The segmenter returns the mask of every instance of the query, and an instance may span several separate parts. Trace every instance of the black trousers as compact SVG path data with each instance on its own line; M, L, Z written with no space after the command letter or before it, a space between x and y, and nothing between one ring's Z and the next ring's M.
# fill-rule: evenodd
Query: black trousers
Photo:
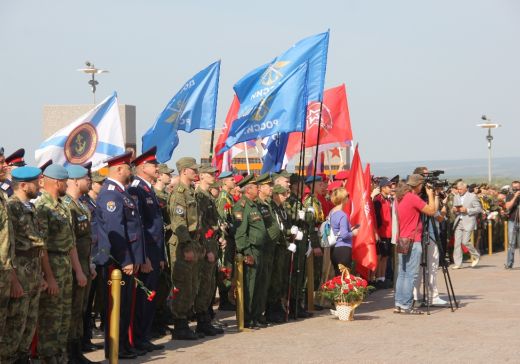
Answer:
M336 277L341 274L338 265L341 264L345 266L350 270L352 263L352 247L344 246L336 247L335 246L331 248L331 261L333 265Z

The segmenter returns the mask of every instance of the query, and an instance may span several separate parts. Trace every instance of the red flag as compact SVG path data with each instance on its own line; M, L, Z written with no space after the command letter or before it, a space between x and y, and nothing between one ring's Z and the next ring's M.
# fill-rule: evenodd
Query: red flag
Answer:
M317 140L320 106L320 102L311 102L308 106L307 114L306 137L305 143L307 148L319 145L321 146L331 144L331 147L336 147L338 144L343 145L352 140L352 135L345 85L341 85L324 91L320 137L319 144ZM300 152L301 142L301 133L297 132L290 134L286 152L288 159Z
M377 257L374 233L374 221L372 220L369 201L370 197L369 191L367 191L364 179L362 167L357 145L355 151L350 172L350 178L348 179L346 188L349 192L352 205L352 211L350 215L350 221L352 225L360 224L358 235L353 240L352 258L356 263L356 269L362 276L366 277L369 270L373 271L377 266Z
M370 218L371 218L374 237L374 242L375 240L376 226L376 222L375 211L372 198L371 199L372 188L371 183L372 179L371 172L370 163L367 163L364 174L365 187L365 191L367 191L368 197L368 201L370 212Z
M218 170L223 171L223 165L224 159L230 157L229 151L219 155L220 150L225 146L225 142L228 136L231 125L232 122L237 119L240 106L240 103L237 96L235 94L232 103L229 109L223 126L215 147L215 151L212 163ZM230 163L227 163L225 170L229 170Z

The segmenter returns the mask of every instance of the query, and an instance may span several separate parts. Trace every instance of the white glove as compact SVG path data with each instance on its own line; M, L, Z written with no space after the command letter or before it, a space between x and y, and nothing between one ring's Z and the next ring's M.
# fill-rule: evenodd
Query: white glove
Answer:
M298 216L299 220L305 220L305 211L301 210L298 211Z
M295 240L301 241L303 238L303 232L298 230L297 234L296 232Z
M316 212L315 211L313 207L308 207L306 211L312 213Z
M298 231L299 231L297 226L293 225L290 230L291 235L296 235Z
M287 249L293 253L295 253L297 248L296 244L292 243L291 242Z

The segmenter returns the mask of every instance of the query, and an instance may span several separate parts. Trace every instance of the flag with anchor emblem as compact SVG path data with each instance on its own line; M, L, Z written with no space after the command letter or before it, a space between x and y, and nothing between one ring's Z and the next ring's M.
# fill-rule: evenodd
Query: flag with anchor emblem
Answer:
M235 92L240 102L240 106L239 116L246 114L264 97L287 77L293 71L303 63L308 63L308 81L307 89L309 101L322 101L322 98L326 68L329 38L329 31L323 33L311 36L301 40L286 51L269 62L253 70L240 79L234 86Z
M178 130L182 130L188 132L198 129L213 130L215 126L216 113L220 68L220 61L217 61L198 73L185 83L181 89L168 103L165 108L160 114L151 128L142 136L142 152L146 151L155 146L157 147L156 157L159 162L164 163L171 159L173 151L179 143Z
M93 170L101 168L106 159L124 152L125 148L118 103L117 93L115 92L95 107L44 141L35 152L36 165L40 165L51 159L56 163L66 166L70 164L82 164L91 161Z
M279 133L288 133L303 130L307 103L307 83L308 63L303 63L293 71L267 95L265 95L249 113L235 120L232 124L224 146L219 153L222 153L238 143L258 138L262 138Z

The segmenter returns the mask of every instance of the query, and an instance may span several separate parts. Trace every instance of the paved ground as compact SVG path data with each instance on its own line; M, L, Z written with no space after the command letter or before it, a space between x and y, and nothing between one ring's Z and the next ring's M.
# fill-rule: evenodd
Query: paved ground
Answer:
M259 331L237 333L233 317L224 317L223 321L229 324L226 334L217 338L193 342L171 341L166 337L156 342L166 344L166 350L123 363L186 363L190 362L205 363L321 363L344 361L372 363L520 363L520 268L504 270L505 253L500 253L490 256L483 256L478 267L450 271L456 295L461 307L454 312L444 308L432 308L431 315L407 316L393 314L393 290L376 291L356 312L355 322L340 322L327 312L322 311L314 318L271 327ZM91 360L101 360L103 354L99 351L88 355ZM443 278L439 275L439 288L443 297L446 290Z

